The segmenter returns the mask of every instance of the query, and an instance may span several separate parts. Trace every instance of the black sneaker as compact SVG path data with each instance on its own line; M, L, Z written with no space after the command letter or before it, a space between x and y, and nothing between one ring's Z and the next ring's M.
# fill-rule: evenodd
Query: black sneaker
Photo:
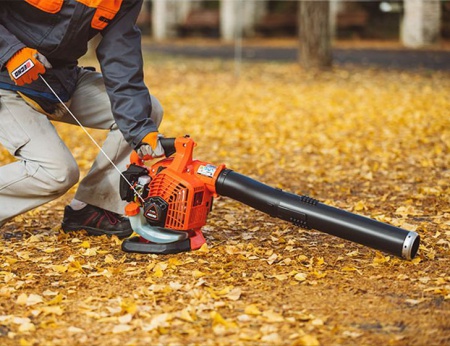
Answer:
M115 235L120 238L124 238L130 236L133 232L128 218L121 216L117 214L91 205L88 205L80 210L74 210L69 206L65 207L62 225L63 232L67 232L85 230L90 235L98 236L102 235L106 235L110 236Z

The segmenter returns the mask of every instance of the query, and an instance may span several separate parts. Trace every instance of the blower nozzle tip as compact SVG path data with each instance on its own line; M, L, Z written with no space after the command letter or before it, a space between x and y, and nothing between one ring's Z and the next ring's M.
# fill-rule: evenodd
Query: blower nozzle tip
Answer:
M402 249L402 257L408 260L409 260L413 259L416 255L419 247L420 242L420 238L419 234L413 231L410 231L405 238Z

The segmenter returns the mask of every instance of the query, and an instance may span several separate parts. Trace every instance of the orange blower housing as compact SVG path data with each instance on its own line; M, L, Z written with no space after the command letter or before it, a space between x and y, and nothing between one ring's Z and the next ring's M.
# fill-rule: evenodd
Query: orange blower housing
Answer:
M178 240L168 243L159 243L145 232L138 237L129 238L123 242L122 249L127 252L154 253L174 253L192 250L200 248L205 242L201 229L206 223L209 212L212 210L213 198L217 196L215 188L215 184L218 176L226 165L215 166L209 163L193 159L193 151L196 143L189 137L179 137L174 140L174 149L176 155L162 159L149 167L145 167L145 163L134 151L130 158L130 166L136 170L142 169L140 174L127 180L133 185L126 187L122 181L121 191L123 195L128 194L129 205L124 209L130 218L139 213L144 216L150 228L148 232L160 232L173 235L177 231L186 233L184 238L181 234ZM151 177L147 186L141 186L138 179L143 176ZM139 234L140 232L135 229L133 230Z

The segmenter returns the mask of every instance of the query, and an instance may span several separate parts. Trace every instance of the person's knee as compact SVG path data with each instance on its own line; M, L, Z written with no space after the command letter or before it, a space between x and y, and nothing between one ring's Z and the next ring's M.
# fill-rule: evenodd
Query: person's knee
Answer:
M35 177L39 179L43 184L41 185L43 194L51 195L56 196L61 196L77 183L80 177L80 172L77 164L75 160L71 159L64 162L59 163L57 167L50 167L41 165L37 171Z
M62 194L66 192L78 182L80 177L80 171L78 166L75 160L71 160L71 162L66 162L65 166L58 172L58 176L55 177L56 184L58 193Z
M76 184L78 183L80 176L80 171L78 166L75 160L73 160L70 165L66 165L65 169L62 175L63 179L60 184L60 189L65 192L64 193Z

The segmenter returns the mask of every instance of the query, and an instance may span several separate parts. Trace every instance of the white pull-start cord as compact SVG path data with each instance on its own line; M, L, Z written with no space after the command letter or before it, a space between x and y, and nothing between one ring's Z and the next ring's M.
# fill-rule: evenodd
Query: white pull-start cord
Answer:
M137 191L128 179L124 176L122 172L101 147L89 133L86 129L77 118L70 110L50 85L44 78L40 73L39 76L66 110L83 130L94 144L95 144L100 151L116 170L119 174L130 187L143 203L145 202L141 195Z

